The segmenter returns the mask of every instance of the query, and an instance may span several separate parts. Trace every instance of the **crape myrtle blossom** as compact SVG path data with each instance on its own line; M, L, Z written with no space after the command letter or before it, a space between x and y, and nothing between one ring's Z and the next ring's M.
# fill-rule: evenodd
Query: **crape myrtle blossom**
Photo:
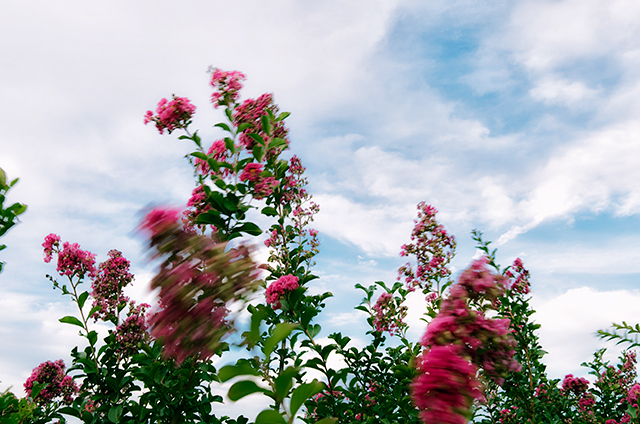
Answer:
M401 256L415 255L416 259L415 271L410 261L398 269L398 282L404 278L407 287L410 291L419 288L424 291L430 288L433 282L449 276L451 272L447 267L454 254L456 245L454 237L448 234L444 227L437 222L435 218L437 210L423 201L417 205L418 217L414 221L415 225L411 235L411 243L403 245L401 249Z
M191 118L195 111L196 107L186 98L173 95L171 102L165 98L161 99L156 109L156 115L150 109L145 113L144 123L145 125L153 121L161 135L166 129L170 135L174 130L182 128L187 128L191 121Z
M230 315L227 306L235 302L244 302L247 295L259 288L258 269L251 258L251 249L243 244L231 248L227 242L217 242L210 237L202 236L185 231L179 224L179 211L171 208L155 208L146 215L139 229L147 237L153 258L162 260L158 273L151 281L151 287L159 290L159 301L160 309L151 314L149 321L151 335L156 338L163 338L165 346L163 353L166 357L174 357L179 363L193 354L203 360L212 356L220 346L221 341L233 328L235 316Z
M51 261L53 253L57 253L58 257L57 266L57 272L62 276L67 276L71 278L75 276L82 278L88 276L93 278L97 275L97 271L95 267L95 254L88 251L81 250L79 244L75 243L64 242L61 250L60 247L61 236L53 234L49 234L42 245L44 249L44 260L47 264Z
M267 287L265 294L267 303L272 306L273 309L280 309L282 306L281 301L287 292L293 291L299 287L299 281L298 277L291 275L286 275L281 277Z
M386 292L382 293L372 308L375 313L373 317L373 322L375 330L381 333L385 331L389 332L391 336L398 334L402 334L407 325L402 321L406 317L408 308L405 306L399 306L398 303L391 293Z
M94 320L101 319L105 321L117 321L119 312L124 308L129 300L129 298L123 294L123 288L130 284L133 280L133 276L129 271L130 267L130 263L127 259L123 257L121 252L117 250L112 250L108 252L108 259L99 265L99 269L92 283L93 292L91 294L94 299L93 307L99 306L100 308L93 315Z
M66 404L72 404L74 395L78 393L78 387L71 376L66 375L64 362L61 359L56 361L46 361L34 369L31 375L24 384L24 388L27 396L31 396L34 383L45 384L47 385L37 396L34 400L38 405L45 405L50 403L57 398L61 398L62 402Z
M494 380L497 384L501 384L508 373L520 370L520 365L513 360L516 344L510 332L508 319L496 319L486 318L482 310L473 310L471 305L484 305L489 307L496 304L498 297L505 293L504 277L492 273L487 266L487 259L483 258L474 262L471 267L462 273L457 283L452 286L448 296L442 302L440 312L429 324L420 344L426 349L418 366L419 375L412 385L414 403L423 411L422 417L424 422L464 423L472 405L473 400L482 398L476 378L476 370L480 369L485 376ZM438 375L437 383L449 388L452 392L442 395L442 386L436 386L433 375ZM443 370L457 370L448 373Z
M210 83L212 87L217 90L211 95L211 101L216 109L220 106L229 106L236 103L239 98L239 92L242 88L242 83L246 78L244 74L238 71L224 71L217 68L209 68L212 75Z
M269 116L278 117L279 110L277 105L274 103L272 94L264 94L256 99L246 99L243 103L236 107L233 113L233 117L234 125L238 127L244 124L246 126L240 134L238 140L250 152L257 142L254 138L250 137L249 134L256 134L266 142L265 149L271 141L276 138L284 140L285 144L277 149L279 151L286 149L289 143L287 139L288 131L282 120L274 120L270 134L265 133L263 127L261 119L264 116ZM266 150L267 156L275 154L272 150Z
M528 270L524 268L523 264L520 258L516 258L512 266L505 270L504 275L509 278L511 282L509 287L512 292L523 294L528 294L530 291L530 274Z
M137 306L133 300L130 304L128 315L124 322L117 326L115 330L115 338L118 345L117 353L123 356L130 356L137 352L140 344L147 338L146 310L151 307L149 304L143 303Z

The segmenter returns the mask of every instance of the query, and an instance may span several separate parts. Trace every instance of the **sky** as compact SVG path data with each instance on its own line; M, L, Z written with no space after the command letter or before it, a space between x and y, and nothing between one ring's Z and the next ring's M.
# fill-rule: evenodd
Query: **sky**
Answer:
M1 241L9 247L0 253L5 269L0 276L0 388L19 392L32 369L45 360L68 359L71 348L82 342L74 329L56 320L74 312L71 302L52 289L45 275L56 271L42 260L42 240L52 232L97 254L99 262L115 247L131 260L136 280L129 294L142 301L153 297L145 288L154 270L135 231L144 207L155 204L183 205L195 184L185 156L192 146L142 123L144 113L170 94L189 97L197 107L193 125L207 141L220 135L211 126L223 117L209 105L208 66L246 73L245 98L271 92L282 110L288 111L292 154L298 155L306 167L310 191L322 209L313 225L320 232L321 250L315 269L320 278L312 290L333 292L322 319L323 337L337 330L352 336L355 344L366 344L363 314L353 310L362 297L353 285L396 280L400 246L408 240L419 201L435 206L440 222L457 237L458 251L452 267L459 273L477 256L470 233L477 228L498 248L497 259L504 267L519 256L532 274L532 301L551 378L586 374L580 363L591 360L594 350L607 345L613 360L621 349L595 338L595 332L617 322L640 323L640 75L640 3L633 0L494 1L444 0L206 1L121 1L99 2L26 0L0 3L0 166L18 182L8 199L28 204L28 210ZM417 341L425 329L419 318L422 298L410 299L410 337Z

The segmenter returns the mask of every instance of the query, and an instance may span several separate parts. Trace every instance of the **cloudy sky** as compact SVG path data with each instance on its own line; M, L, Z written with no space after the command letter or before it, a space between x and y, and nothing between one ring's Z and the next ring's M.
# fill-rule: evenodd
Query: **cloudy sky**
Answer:
M113 247L131 259L137 278L132 294L141 299L149 296L144 287L153 271L134 232L143 207L157 203L184 204L194 184L184 156L192 146L141 124L144 112L172 93L190 98L198 107L194 124L211 141L217 134L212 125L222 117L209 105L208 66L240 70L247 75L246 98L271 91L282 110L290 111L291 149L306 164L312 193L322 209L314 224L321 234L322 252L317 261L318 289L334 292L322 322L326 332L342 331L364 341L361 315L351 310L362 297L352 286L380 280L392 282L400 265L399 246L408 239L417 202L426 201L439 209L439 219L458 239L455 270L465 269L476 252L469 234L476 227L499 247L498 260L505 266L519 255L533 275L533 298L551 377L586 373L578 364L590 359L593 351L604 344L592 335L612 322L640 322L640 35L640 3L632 0L496 1L326 0L318 3L298 0L250 1L124 1L96 2L27 0L0 4L0 165L10 177L21 177L9 199L29 204L28 211L2 241L9 246L0 256L6 265L0 279L0 391L12 385L17 393L33 368L45 360L67 359L70 348L81 342L73 330L56 319L73 312L71 302L53 291L44 275L55 269L42 261L41 241L51 231L96 253L100 262ZM417 321L420 299L413 299L413 337L417 340L424 329Z

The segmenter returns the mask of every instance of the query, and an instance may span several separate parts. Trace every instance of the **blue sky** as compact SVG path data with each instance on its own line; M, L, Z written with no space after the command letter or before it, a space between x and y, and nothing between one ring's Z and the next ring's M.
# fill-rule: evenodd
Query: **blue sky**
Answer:
M185 156L191 146L142 125L144 112L172 93L190 98L198 107L194 123L210 141L218 134L210 126L222 117L209 106L208 65L244 71L248 78L244 96L273 92L282 110L290 111L292 150L307 167L311 191L322 208L315 224L321 235L322 252L317 261L318 289L335 293L323 321L325 331L355 332L354 341L363 340L360 314L352 310L362 296L353 288L355 283L392 282L401 263L398 247L408 239L417 202L425 201L438 208L440 220L459 240L455 269L464 270L475 254L469 231L477 227L499 246L498 260L505 266L519 256L532 272L534 302L552 377L585 373L579 367L601 343L592 333L614 321L640 322L640 229L640 3L622 0L506 1L421 1L399 0L344 1L184 1L94 2L64 1L31 1L1 5L0 46L0 166L12 177L22 178L9 199L30 205L21 222L2 241L9 246L0 256L8 264L0 277L0 390L12 385L17 392L34 367L44 360L63 358L80 339L56 319L73 311L72 305L51 289L44 275L55 270L42 262L41 242L52 231L105 259L109 249L118 248L131 260L137 277L133 295L143 298L153 269L147 264L140 241L133 234L142 208L151 203L186 203L193 184ZM417 320L420 299L411 300L415 339L424 331Z

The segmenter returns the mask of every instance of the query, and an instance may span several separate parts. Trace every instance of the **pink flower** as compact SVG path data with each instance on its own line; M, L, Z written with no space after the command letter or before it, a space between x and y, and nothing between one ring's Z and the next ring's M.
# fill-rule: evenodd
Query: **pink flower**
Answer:
M49 263L52 258L52 254L59 249L59 244L61 240L60 236L52 233L45 237L45 242L41 245L43 246L45 255L44 262Z
M425 424L435 423L450 424L467 424L466 415L470 410L474 400L481 397L478 383L475 377L477 368L463 357L461 349L455 345L446 345L444 346L435 346L425 352L418 360L418 370L420 374L411 386L413 400L418 409L422 411L420 416Z
M299 287L298 277L291 275L286 275L281 277L270 285L267 289L265 294L268 305L269 304L275 309L281 308L282 306L280 301L285 294L290 291L294 290Z
M239 177L241 181L249 181L255 183L260 179L260 175L263 170L263 165L258 163L250 163L246 165L243 171Z
M245 75L238 71L223 71L216 68L210 69L212 76L210 83L217 91L214 92L211 97L211 101L216 109L220 106L228 106L234 103L236 103L239 97L239 92L242 88L242 82L246 79Z
M88 274L91 277L95 277L97 272L95 268L95 257L96 255L88 251L84 251L80 249L80 245L76 243L71 244L68 242L64 242L63 248L58 254L57 272L61 275L65 275L71 277L76 276L83 277Z
M404 327L406 327L403 321L407 313L407 307L396 305L395 300L391 294L387 292L381 294L373 307L375 314L373 318L373 324L376 331L381 332L388 331L391 336L401 333Z
M576 378L571 374L565 375L562 385L562 389L564 393L572 392L579 397L581 395L588 390L589 383L585 378Z
M116 342L119 346L116 350L117 353L124 356L130 356L137 352L140 344L147 335L147 328L145 310L151 306L145 303L135 306L135 302L131 302L129 313L125 321L116 328L115 333Z
M118 310L125 306L130 299L123 294L123 288L130 284L133 279L133 275L129 272L130 266L130 262L117 250L112 250L108 252L109 259L99 265L99 269L96 277L92 283L93 292L92 297L94 298L93 307L100 306L100 309L95 312L93 316L94 320L101 319L104 321L116 321L118 316Z
M146 214L139 228L142 231L147 232L152 236L157 235L166 231L171 230L179 226L178 222L180 219L180 210L174 208L160 207L156 207Z
M38 395L34 400L38 405L47 405L56 398L60 397L65 404L71 404L74 396L78 391L78 387L70 376L66 375L65 370L65 364L62 360L44 362L34 369L31 375L24 384L26 395L30 396L35 382L47 385Z
M155 122L157 128L162 135L164 130L168 130L169 134L176 129L181 128L187 128L191 121L191 118L195 111L195 106L190 103L189 98L173 96L172 100L168 102L165 98L161 99L157 107L155 117L152 111L147 111L144 118L145 125L151 122Z

